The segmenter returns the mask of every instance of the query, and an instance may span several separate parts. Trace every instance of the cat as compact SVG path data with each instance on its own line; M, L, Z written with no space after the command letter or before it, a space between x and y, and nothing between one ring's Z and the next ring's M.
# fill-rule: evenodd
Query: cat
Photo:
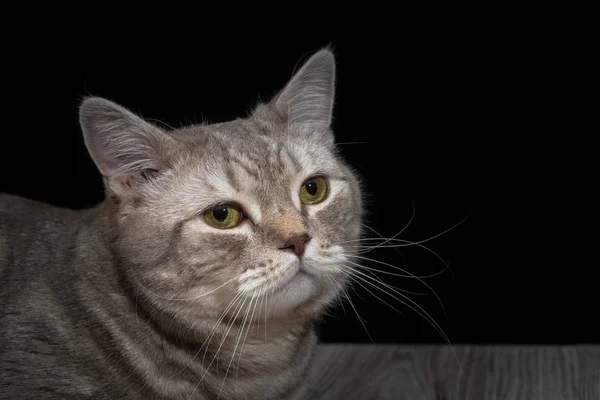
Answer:
M354 253L356 240L362 235L363 191L359 175L339 156L331 124L336 80L336 60L332 49L324 47L311 56L274 97L256 106L248 116L222 123L189 125L179 129L165 130L111 100L91 96L82 100L79 107L79 120L85 144L104 182L106 197L99 205L83 210L70 210L7 194L0 197L0 399L302 399L307 390L305 379L317 340L314 325L347 283L347 261Z

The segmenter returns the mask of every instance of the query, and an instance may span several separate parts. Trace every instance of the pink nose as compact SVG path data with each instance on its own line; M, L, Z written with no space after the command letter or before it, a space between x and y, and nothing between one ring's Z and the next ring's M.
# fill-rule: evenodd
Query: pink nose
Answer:
M290 250L300 258L304 253L306 244L311 238L306 232L301 234L295 234L289 237L284 246L279 249L286 250Z

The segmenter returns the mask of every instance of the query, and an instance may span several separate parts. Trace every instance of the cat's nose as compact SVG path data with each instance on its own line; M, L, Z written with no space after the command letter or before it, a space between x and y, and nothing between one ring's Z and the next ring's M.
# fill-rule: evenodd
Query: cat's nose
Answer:
M299 234L294 234L289 237L282 248L281 246L280 249L285 250L290 250L300 258L304 253L307 242L311 240L311 237L306 233Z

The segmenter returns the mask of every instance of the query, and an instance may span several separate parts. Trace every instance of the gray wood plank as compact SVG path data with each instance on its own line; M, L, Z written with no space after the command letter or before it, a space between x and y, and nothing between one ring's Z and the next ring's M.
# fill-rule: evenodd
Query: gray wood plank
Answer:
M348 400L422 400L600 400L600 346L454 346L461 367L449 346L416 346L335 344L319 346L315 356L314 365L309 374L310 390L307 399Z
M582 400L600 400L600 346L583 346L578 346L579 357L581 361L582 370L580 375L579 386L579 393Z

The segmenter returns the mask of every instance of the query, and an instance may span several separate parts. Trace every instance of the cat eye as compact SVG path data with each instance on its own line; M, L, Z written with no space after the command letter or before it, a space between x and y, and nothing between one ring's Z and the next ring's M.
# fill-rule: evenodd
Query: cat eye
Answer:
M210 209L204 213L204 217L208 224L216 228L223 229L227 229L232 228L238 225L242 218L242 213L235 205L221 204L223 205L218 205Z
M325 197L327 193L327 183L324 177L314 177L304 182L301 188L300 193L300 199L303 204L316 204L322 201Z

